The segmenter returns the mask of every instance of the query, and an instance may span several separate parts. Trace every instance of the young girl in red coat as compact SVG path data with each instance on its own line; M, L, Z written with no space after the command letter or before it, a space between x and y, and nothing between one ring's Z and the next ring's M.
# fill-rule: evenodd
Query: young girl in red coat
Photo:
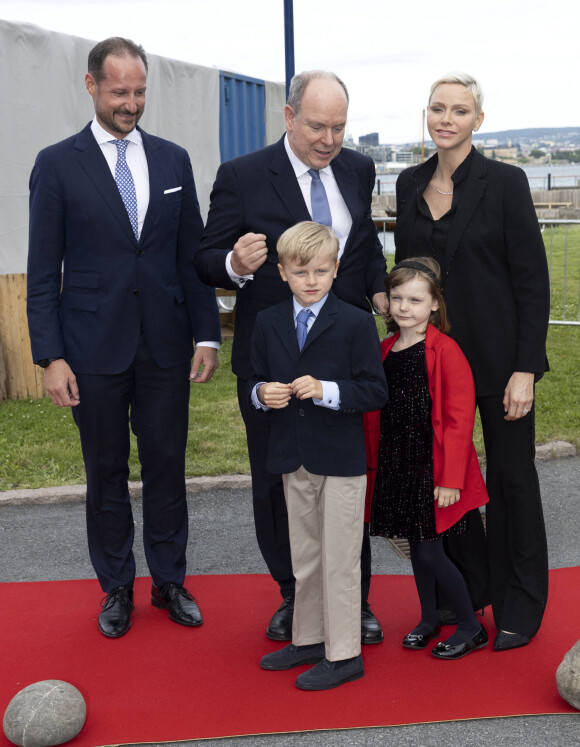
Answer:
M449 328L445 304L441 291L439 265L431 258L407 259L396 265L387 277L385 284L390 306L386 320L389 331L398 333L382 341L382 353L390 394L389 401L383 409L366 415L369 468L367 490L372 497L371 534L404 538L409 541L413 570L421 607L421 621L403 638L403 647L410 649L424 649L432 637L438 636L436 586L446 595L457 615L458 625L453 635L433 648L432 655L444 659L458 659L488 644L486 630L475 616L464 579L457 568L444 552L442 535L465 532L467 512L486 503L488 498L472 440L475 406L473 379L469 365L456 343L444 334Z

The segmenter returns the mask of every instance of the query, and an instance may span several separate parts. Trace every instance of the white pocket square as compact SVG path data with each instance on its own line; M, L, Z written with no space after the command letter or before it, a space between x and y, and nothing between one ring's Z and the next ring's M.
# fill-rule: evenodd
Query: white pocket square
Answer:
M164 194L167 194L179 191L183 188L180 186L172 188L165 190L164 189Z

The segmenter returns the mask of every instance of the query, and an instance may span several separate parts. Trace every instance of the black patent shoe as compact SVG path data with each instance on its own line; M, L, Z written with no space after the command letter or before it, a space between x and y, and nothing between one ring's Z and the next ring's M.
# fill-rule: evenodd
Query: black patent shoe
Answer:
M112 590L101 602L102 611L100 613L98 619L98 629L105 637L114 638L120 637L126 633L131 626L131 621L130 617L134 607L132 600L133 598L133 591L130 587L121 586Z
M282 603L272 617L266 631L266 636L272 640L281 641L292 641L292 626L295 600L293 595L286 596Z
M530 638L525 635L517 633L506 633L505 631L499 630L494 641L494 651L503 651L521 647L529 644Z
M444 642L439 642L432 650L432 655L440 659L444 659L455 660L463 657L470 653L488 645L489 640L484 626L480 626L479 631L472 637L467 636L459 630L454 634L464 640L460 643L455 645L451 645Z
M152 583L151 599L151 603L154 607L168 610L170 619L179 624L192 627L202 625L203 619L199 607L193 595L182 585L172 582L168 582L159 587Z
M383 632L380 623L373 613L367 600L361 602L361 643L367 645L381 643L384 638Z
M424 634L416 634L410 633L405 635L402 644L403 648L420 650L424 649L432 638L438 635L440 631L440 627L439 623L435 628L424 623L421 624L425 627L429 627L430 631Z

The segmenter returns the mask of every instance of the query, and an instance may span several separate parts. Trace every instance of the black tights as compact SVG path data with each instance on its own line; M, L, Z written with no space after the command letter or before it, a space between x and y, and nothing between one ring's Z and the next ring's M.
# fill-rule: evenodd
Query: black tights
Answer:
M463 576L458 569L445 553L442 537L431 541L417 542L409 541L412 565L421 607L421 624L412 632L416 634L425 634L436 628L437 622L437 610L436 587L438 585L449 601L458 618L458 630L471 637L480 629L480 624L476 618Z

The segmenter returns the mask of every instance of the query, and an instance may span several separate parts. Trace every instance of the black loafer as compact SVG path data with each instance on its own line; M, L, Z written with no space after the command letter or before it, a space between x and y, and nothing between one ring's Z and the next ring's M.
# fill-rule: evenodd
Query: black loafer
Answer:
M367 645L381 643L384 638L380 623L373 613L367 600L361 602L361 643Z
M521 647L529 644L530 638L525 635L517 633L506 633L505 631L499 630L494 641L494 651L503 651Z
M114 638L120 637L126 633L131 626L131 621L130 617L134 607L132 600L133 598L133 590L128 587L123 586L113 589L101 602L102 610L98 618L98 629L105 637Z
M416 634L410 633L404 636L402 644L403 647L408 649L423 650L431 639L439 634L440 630L440 625L438 625L434 628L430 628L430 632L423 634ZM426 627L426 624L422 624Z
M301 689L318 691L332 689L344 684L358 679L364 677L364 664L361 654L354 658L340 661L332 662L325 658L312 668L299 675L296 681L296 686Z
M187 626L199 626L204 622L198 605L195 599L187 589L178 583L168 582L159 587L152 583L151 599L151 603L154 607L162 609L168 609L170 619L175 622Z
M461 631L457 631L456 635L464 639L462 643L454 645L450 645L444 642L439 642L436 647L432 649L432 653L436 658L454 660L461 658L472 652L484 647L488 645L488 637L485 629L482 625L479 630L474 636L470 637L463 635Z
M265 633L269 639L277 641L291 641L292 637L292 625L295 599L293 595L285 597L282 603L272 617Z
M298 646L298 647L291 643L278 651L273 652L262 657L260 664L261 668L274 671L281 671L290 669L305 664L316 664L324 659L325 653L325 645L323 642L317 644Z

